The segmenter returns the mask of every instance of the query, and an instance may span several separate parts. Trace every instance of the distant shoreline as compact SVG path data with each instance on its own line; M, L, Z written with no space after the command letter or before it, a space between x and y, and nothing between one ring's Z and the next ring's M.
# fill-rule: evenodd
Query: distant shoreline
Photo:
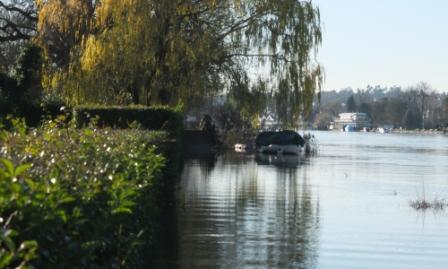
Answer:
M448 133L440 130L405 130L395 129L397 130L392 130L391 134L392 133L403 134L412 134L429 135L448 135Z
M430 130L409 130L399 129L395 129L391 131L388 133L397 134L405 134L424 135L447 135L448 137L448 132L446 131L428 129ZM334 130L320 130L322 131L326 131L341 132L343 131L332 129ZM376 133L380 134L380 132L376 131L369 131L365 133ZM355 132L362 133L363 133L363 131L357 131Z

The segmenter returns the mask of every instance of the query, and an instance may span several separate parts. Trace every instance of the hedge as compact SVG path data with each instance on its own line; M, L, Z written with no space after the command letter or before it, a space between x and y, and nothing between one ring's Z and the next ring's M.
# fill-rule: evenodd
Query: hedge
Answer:
M109 127L123 129L128 128L136 122L143 128L151 130L163 130L167 131L172 135L178 137L183 128L183 123L181 114L179 110L173 108L160 106L156 107L134 106L79 106L74 108L74 116L78 126L87 126L94 118L97 122L97 125L101 127Z
M50 121L28 133L20 131L8 132L0 132L0 220L2 228L0 232L0 268L146 268L148 253L147 249L153 240L159 221L158 198L164 196L162 187L167 179L168 160L159 153L166 140L166 132L151 132L133 129L120 130L92 128L80 129L69 126L58 127L63 123ZM23 130L23 126L16 126L16 130Z

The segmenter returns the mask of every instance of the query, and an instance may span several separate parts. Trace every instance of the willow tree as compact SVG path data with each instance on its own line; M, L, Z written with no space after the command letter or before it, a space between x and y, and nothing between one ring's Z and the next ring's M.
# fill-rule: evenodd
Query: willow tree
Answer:
M264 65L270 70L270 85L274 92L278 92L280 83L287 91L277 95L281 104L289 107L287 120L296 120L302 111L309 109L315 92L321 88L322 72L315 59L317 48L321 42L320 14L311 1L287 0L168 0L164 1L150 0L95 1L69 0L39 0L39 33L50 31L54 36L71 36L65 62L50 58L58 53L53 53L45 34L40 34L40 42L45 48L50 62L49 76L53 86L59 85L72 102L165 104L190 103L196 97L243 88L250 92L253 87L251 83L239 83L250 77L247 72Z

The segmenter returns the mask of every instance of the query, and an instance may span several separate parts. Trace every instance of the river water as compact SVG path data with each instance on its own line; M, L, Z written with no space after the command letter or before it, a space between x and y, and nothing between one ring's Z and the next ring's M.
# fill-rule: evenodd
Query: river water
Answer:
M315 132L320 145L318 156L307 158L257 156L229 153L210 159L190 159L186 160L176 195L178 204L167 228L164 250L156 259L156 267L165 268L371 268L385 269L410 268L448 268L448 211L416 211L410 205L410 201L424 197L429 200L448 198L448 137L361 133Z

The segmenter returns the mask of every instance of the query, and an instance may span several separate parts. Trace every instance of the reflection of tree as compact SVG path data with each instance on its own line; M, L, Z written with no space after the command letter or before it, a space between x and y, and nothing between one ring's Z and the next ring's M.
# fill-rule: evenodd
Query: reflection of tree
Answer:
M307 175L306 167L299 168L263 166L257 165L253 158L237 164L231 162L224 157L220 157L212 173L200 176L196 167L188 167L183 176L182 189L184 206L178 210L179 257L175 263L180 268L208 267L213 268L240 268L248 266L254 266L278 268L313 268L317 254L318 205L312 194Z
M294 169L301 165L305 164L308 160L304 157L306 156L296 155L284 155L282 154L278 155L260 154L256 154L255 159L258 165L263 165L274 166L280 168L289 168Z
M186 164L185 169L189 169L192 165L195 166L199 167L200 170L203 175L207 175L212 172L217 161L217 156L215 153L197 154L193 154L191 153L186 156L187 162L187 166Z

